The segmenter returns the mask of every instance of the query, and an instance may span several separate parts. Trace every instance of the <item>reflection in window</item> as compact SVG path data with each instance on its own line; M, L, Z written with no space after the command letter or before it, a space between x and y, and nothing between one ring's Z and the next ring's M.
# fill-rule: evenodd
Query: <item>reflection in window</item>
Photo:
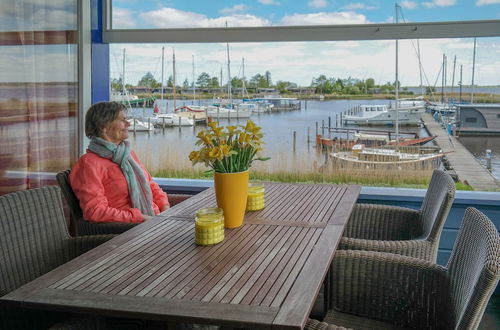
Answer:
M0 68L0 194L52 184L55 184L55 172L68 168L77 156L78 141L76 128L78 96L77 67L77 47L74 43L74 31L76 27L76 1L39 1L21 0L14 3L1 2L0 8Z

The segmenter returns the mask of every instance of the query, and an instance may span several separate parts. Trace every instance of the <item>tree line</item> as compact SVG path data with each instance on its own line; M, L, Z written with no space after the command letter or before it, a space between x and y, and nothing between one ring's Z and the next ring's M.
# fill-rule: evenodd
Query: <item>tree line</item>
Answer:
M377 93L394 93L396 84L393 82L388 82L384 84L376 84L374 78L358 79L350 77L346 79L330 77L323 75L312 78L310 86L301 86L313 88L316 94L347 94L351 95ZM265 88L274 88L282 94L288 93L290 88L295 88L299 87L296 83L288 81L278 80L273 83L270 71L267 71L263 74L257 73L249 79L234 77L231 80L231 88L246 88L250 89ZM227 84L220 83L222 77L212 76L203 71L197 78L195 84L195 88L227 88ZM151 72L147 72L138 82L137 85L151 90L161 88L161 82L157 81ZM120 78L111 80L111 89L118 91L122 90L122 79ZM176 83L176 88L193 88L193 84L186 78L181 85ZM169 75L165 86L169 87L173 87L173 77ZM403 92L407 90L407 87L399 87ZM129 88L134 86L127 84L124 87Z

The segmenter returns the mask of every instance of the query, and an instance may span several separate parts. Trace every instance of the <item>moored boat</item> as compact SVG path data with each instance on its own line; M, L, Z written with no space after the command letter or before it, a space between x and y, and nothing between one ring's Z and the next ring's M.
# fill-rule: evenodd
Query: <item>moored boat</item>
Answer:
M365 125L369 126L371 125L375 126L379 125L384 126L391 126L396 124L397 119L400 125L413 126L418 126L421 122L420 113L420 109L412 107L403 108L399 108L396 114L396 110L391 110L385 105L361 105L355 109L355 114L351 115L342 115L342 121L344 125Z
M347 168L373 170L426 170L435 169L440 166L441 158L446 154L435 148L427 147L419 147L367 148L363 145L358 144L353 146L351 151L343 152L334 152L329 154L332 161L333 166L337 168Z

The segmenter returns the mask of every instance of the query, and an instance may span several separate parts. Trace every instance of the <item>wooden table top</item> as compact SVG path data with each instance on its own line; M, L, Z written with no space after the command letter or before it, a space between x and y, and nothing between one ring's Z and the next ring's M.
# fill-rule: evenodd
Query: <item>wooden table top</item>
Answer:
M156 217L126 232L30 283L1 298L5 302L36 308L178 322L201 323L239 327L285 329L300 329L304 326L329 267L346 222L359 195L360 187L352 185L266 183L266 206L263 210L246 213L243 227L225 230L225 241L212 246L197 246L194 242L194 215L197 209L216 205L213 189L209 189L191 198Z

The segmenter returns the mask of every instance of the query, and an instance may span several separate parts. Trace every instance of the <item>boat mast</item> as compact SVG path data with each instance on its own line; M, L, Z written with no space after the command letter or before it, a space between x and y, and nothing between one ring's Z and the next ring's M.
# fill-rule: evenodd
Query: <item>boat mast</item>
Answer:
M122 93L124 99L126 94L125 89L125 47L123 50L123 55L122 72Z
M471 89L471 103L474 103L474 83L475 65L476 47L476 38L474 38L473 58L472 74Z
M398 70L398 39L396 39L395 48L395 101L396 121L395 125L396 141L397 149L399 149L399 91ZM396 16L395 14L396 19L396 23L398 23L398 9L399 7L397 3L395 4Z
M246 90L245 83L245 60L246 59L242 58L242 95L244 99L245 97Z
M442 71L442 78L441 95L441 103L444 104L444 91L445 79L446 73L445 75L446 65L446 55L444 54L443 53Z
M227 53L228 75L228 90L229 102L231 109L232 107L232 99L231 86L231 82L230 65L229 46L228 42L226 42L227 49ZM226 23L226 29L227 27L227 21Z
M176 78L175 61L175 50L176 49L172 48L173 53L173 112L175 112L176 106Z
M420 50L419 41L417 38L417 48L418 56L419 66L419 70L420 84L422 99L424 96L423 80L422 77L422 68L421 57Z
M454 56L453 67L452 77L451 90L451 97L453 98L454 81L455 79L456 62L456 55Z
M193 105L195 104L196 96L195 79L194 62L194 55L192 55L192 76L193 92Z
M164 47L162 47L162 55L161 60L162 64L161 75L161 99L163 102L164 87L163 89L164 79Z

